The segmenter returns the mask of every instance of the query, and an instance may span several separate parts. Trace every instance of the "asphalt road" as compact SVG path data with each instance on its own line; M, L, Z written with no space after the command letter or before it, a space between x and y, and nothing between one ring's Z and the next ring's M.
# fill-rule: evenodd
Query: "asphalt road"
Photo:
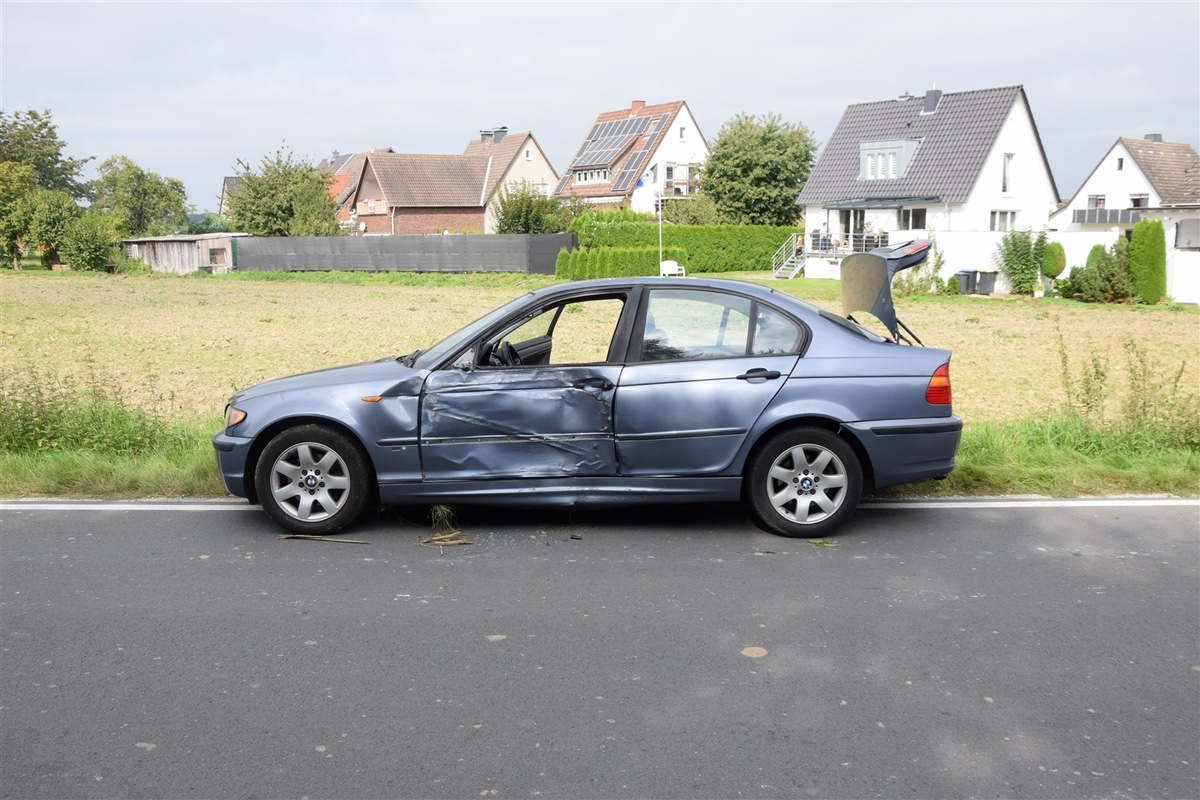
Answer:
M1195 798L1200 796L1200 506L975 504L862 509L835 543L780 539L753 529L736 508L698 507L599 513L463 512L458 521L469 544L441 549L419 546L428 523L389 511L345 534L366 544L285 540L259 511L229 504L35 505L0 502L0 794L5 798L503 798L904 798Z

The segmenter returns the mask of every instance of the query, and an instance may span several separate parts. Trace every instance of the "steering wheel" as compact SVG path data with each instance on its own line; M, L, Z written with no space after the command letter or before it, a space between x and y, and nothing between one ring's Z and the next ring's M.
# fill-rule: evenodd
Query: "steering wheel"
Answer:
M514 346L508 341L501 341L496 348L496 355L503 366L519 366L522 362Z

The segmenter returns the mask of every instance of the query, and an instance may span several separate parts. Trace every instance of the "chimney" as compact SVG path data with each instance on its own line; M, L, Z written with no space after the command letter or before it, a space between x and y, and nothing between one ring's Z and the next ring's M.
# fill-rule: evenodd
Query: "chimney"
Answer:
M1160 143L1164 142L1162 134L1156 133L1145 134L1144 140L1151 142Z
M631 107L631 117L636 116L638 111L645 107L646 104L644 100L633 100Z
M499 126L493 129L480 131L480 142L485 143L489 142L497 143L503 139L508 130L506 126Z
M923 115L929 115L935 113L937 109L943 94L940 90L930 89L925 93L924 104L921 113Z

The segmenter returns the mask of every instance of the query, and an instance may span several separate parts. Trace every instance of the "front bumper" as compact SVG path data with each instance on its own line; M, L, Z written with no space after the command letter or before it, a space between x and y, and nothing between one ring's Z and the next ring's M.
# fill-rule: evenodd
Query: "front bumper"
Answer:
M247 438L230 436L223 429L212 438L218 469L225 487L232 495L250 498L252 486L247 482L246 469L253 441Z

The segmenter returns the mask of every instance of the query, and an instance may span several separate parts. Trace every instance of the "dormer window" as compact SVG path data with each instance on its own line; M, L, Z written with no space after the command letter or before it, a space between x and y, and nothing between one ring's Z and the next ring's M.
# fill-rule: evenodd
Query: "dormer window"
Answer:
M590 169L577 171L575 174L575 183L578 185L611 183L612 182L610 169Z
M903 177L920 143L917 139L897 140L860 143L860 180L892 180Z

